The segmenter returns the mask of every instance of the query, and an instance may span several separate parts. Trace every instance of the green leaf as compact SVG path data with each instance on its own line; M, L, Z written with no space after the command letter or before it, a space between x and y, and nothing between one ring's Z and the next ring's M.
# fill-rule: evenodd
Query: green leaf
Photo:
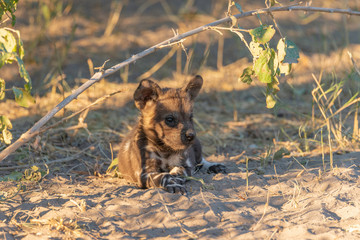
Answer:
M18 64L20 76L24 79L26 83L24 87L29 93L32 87L30 76L26 70L22 59L24 55L24 51L23 44L20 38L20 32L16 30L9 28L0 28L0 68L5 64L11 63L15 60ZM0 90L0 92L0 98L2 95ZM14 35L18 36L16 39Z
M114 158L116 159L113 159L111 163L106 172L109 173L111 173L117 170L118 162L118 158Z
M18 64L20 76L28 83L29 83L29 87L31 91L31 80L29 75L21 58L17 56L16 55L16 59Z
M276 76L273 76L272 81L272 82L267 84L267 94L271 93L272 94L276 95L280 90L279 86L279 82Z
M274 75L276 75L278 71L279 67L278 55L277 54L274 49L271 48L271 52L273 56L273 64L272 62L273 71Z
M278 52L279 62L282 63L287 63L291 64L294 63L298 63L299 54L299 50L294 42L291 41L286 39L280 39L277 46Z
M0 130L2 130L6 128L11 129L12 129L12 125L10 120L5 116L0 116Z
M5 80L1 78L0 79L0 100L4 99L5 95Z
M10 144L12 139L12 135L10 131L7 129L12 129L12 125L10 120L5 116L0 116L0 142L4 142L6 144Z
M31 103L32 104L35 103L35 99L33 98L29 92L24 89L21 89L19 88L14 87L12 88L15 96L15 100L20 106L25 107L29 107Z
M275 34L275 30L272 25L268 26L264 25L261 25L260 27L253 29L249 32L253 39L253 41L257 42L261 44L265 44L265 43L269 42L274 35Z
M5 13L8 17L9 15L10 12L12 23L12 25L14 25L16 21L16 18L14 14L18 0L3 0L0 8L0 21Z
M276 103L276 99L275 98L272 94L268 94L266 97L266 107L268 108L272 108L274 107Z
M277 53L277 59L275 60L278 64L278 66L276 70L276 73L280 76L285 75L285 76L289 74L291 70L291 64L287 63L283 63L284 59L286 55L286 47L285 43L283 39L280 39L278 44L277 47L278 52Z
M276 105L276 101L275 96L276 94L280 89L278 85L279 85L279 82L276 76L274 76L271 82L267 84L266 93L266 102L267 108L272 108Z
M37 166L33 166L30 168L25 170L23 175L22 180L27 181L39 182L41 179L45 174L45 172L40 170Z
M275 4L279 4L279 2L275 0L269 0L270 4L270 5L272 8ZM290 1L291 1L292 0L290 0Z
M254 72L261 82L266 83L271 83L274 75L274 64L275 52L271 49L265 49L259 57L255 62L254 65Z
M0 177L0 181L18 181L22 178L23 174L20 172L14 172L16 171L12 172L11 174Z
M24 50L23 43L20 36L20 31L12 29L7 29L10 30L16 34L17 36L17 51L16 51L21 59L23 59L24 55Z
M235 2L235 5L237 9L240 13L244 13L243 12L241 5L239 3Z
M24 84L24 87L26 91L31 92L32 86L31 81L27 82L29 83Z
M283 62L284 59L286 55L286 45L283 37L282 39L280 39L277 45L278 55L278 60L279 62Z
M14 57L14 53L8 53L1 50L5 49L3 48L1 42L0 44L1 48L0 49L0 68L5 64L12 63L15 58Z
M283 156L290 155L290 153L286 148L282 147L282 148L278 150L278 151L274 153L273 158L275 160L281 160L279 159L283 158Z
M39 167L38 167L34 165L34 166L31 167L31 170L36 171L40 170L39 169Z
M251 54L252 54L254 59L257 59L261 54L264 50L259 43L252 41L251 40L249 47L250 52L251 50Z
M240 78L241 81L248 84L251 84L252 80L251 76L254 74L253 68L252 67L248 67L244 69L242 74Z
M11 132L6 128L2 130L0 137L0 141L4 142L6 144L11 144L12 136Z
M291 71L291 64L285 63L286 64L280 63L279 64L278 68L279 70L279 75L288 75Z
M6 52L10 53L12 52L16 52L17 48L17 43L16 39L12 33L8 30L4 28L0 28L0 42L2 45L5 51Z

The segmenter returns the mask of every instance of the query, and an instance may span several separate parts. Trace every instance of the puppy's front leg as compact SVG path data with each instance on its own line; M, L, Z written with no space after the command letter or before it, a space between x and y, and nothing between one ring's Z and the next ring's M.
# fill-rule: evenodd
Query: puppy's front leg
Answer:
M145 188L149 188L160 187L171 193L175 193L179 192L183 194L187 192L184 186L185 181L182 177L175 175L173 175L167 172L160 172L159 167L158 161L154 159L150 159L149 161L148 159L145 169L143 169L143 173L141 175L141 181L144 189Z

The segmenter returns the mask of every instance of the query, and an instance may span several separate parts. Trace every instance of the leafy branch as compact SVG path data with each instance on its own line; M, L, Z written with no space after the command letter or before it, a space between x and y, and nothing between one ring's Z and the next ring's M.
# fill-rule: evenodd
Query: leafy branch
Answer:
M14 62L18 63L19 72L20 76L25 80L24 88L12 87L12 90L15 96L15 100L20 106L24 107L28 107L30 104L35 102L34 98L31 96L31 92L32 86L30 77L28 73L25 68L24 61L23 63L24 51L23 44L20 37L20 32L16 30L9 28L0 28L0 68L6 64L10 64ZM10 144L12 139L12 135L9 129L11 129L12 125L9 119L5 116L0 115L0 142L4 142L6 144ZM0 100L5 99L6 83L4 79L0 78Z
M76 98L83 92L91 86L102 79L116 72L122 68L150 54L155 52L159 49L179 43L184 39L190 36L209 30L213 27L221 24L232 23L236 19L263 14L268 14L273 12L286 11L296 11L319 12L336 13L360 16L360 12L347 9L321 8L319 7L308 7L293 5L289 6L265 8L246 12L226 17L205 25L199 27L184 33L175 36L151 47L106 70L96 73L86 82L82 85L50 111L36 123L16 141L1 152L0 153L0 161L6 158L6 157L39 133L41 128L59 111ZM276 72L273 67L272 58L274 54L273 50L263 49L263 50L259 56L257 64L253 69L255 75L262 79L269 81L266 77L259 77L261 69L264 69L271 72L272 74ZM291 44L284 39L285 51L287 46L291 50ZM269 26L263 26L263 30L269 31ZM258 41L262 41L260 37L258 40L254 31L255 36L253 40ZM250 77L251 69L246 71ZM273 84L273 79L269 84ZM284 63L285 58L281 61Z
M2 16L5 15L7 15L8 18L11 19L12 23L12 26L14 26L16 21L16 16L15 18L14 12L15 12L18 1L19 0L0 0L0 20L2 20Z

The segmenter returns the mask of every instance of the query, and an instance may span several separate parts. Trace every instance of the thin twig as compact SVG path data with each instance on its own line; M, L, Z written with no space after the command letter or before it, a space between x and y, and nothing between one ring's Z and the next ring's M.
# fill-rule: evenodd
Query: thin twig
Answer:
M265 204L263 213L261 217L256 224L252 230L255 230L253 231L257 230L258 227L261 222L265 216L266 214L267 209L269 205L270 191L268 190L266 199L266 203Z
M184 224L181 222L179 220L176 216L171 214L167 204L161 192L160 193L160 188L155 188L160 198L160 200L164 207L170 219L179 226L180 230L185 234L186 234L192 239L197 239L198 237L198 236L189 230L188 230L184 228ZM154 185L154 183L153 180L150 176L150 179Z
M44 132L61 124L72 118L88 109L97 104L100 102L101 102L112 96L121 92L123 91L121 90L119 90L114 92L103 96L99 98L92 103L88 105L82 109L64 118L53 124L52 125L45 128L41 128L39 131L39 133L40 133Z
M179 47L174 46L168 53L168 54L163 57L159 62L154 65L151 69L144 73L139 77L138 76L139 81L141 79L148 78L150 77L162 67L176 52L178 48Z
M210 205L206 200L203 194L203 192L200 187L200 190L201 196L205 204L210 210L215 217L219 219L219 223L220 222L222 221L222 217L221 214L217 215L214 211Z
M304 170L308 173L309 173L307 169L293 156L292 157Z
M230 16L199 27L161 42L145 50L106 70L95 73L92 77L61 102L54 108L51 110L18 139L14 143L10 145L0 153L0 161L4 160L6 157L39 133L39 129L43 126L58 112L76 98L83 92L95 83L108 76L113 74L122 68L148 55L157 51L165 46L172 46L173 44L180 43L186 38L204 31L208 30L209 27L215 26L226 23L232 23L234 17L237 19L256 15L282 11L296 11L315 12L336 13L360 16L360 12L347 9L324 8L318 7L312 7L296 6L292 5L292 6L265 8L246 12Z
M8 197L2 198L4 197L0 197L0 202L4 202L8 200L13 198L18 195L18 194L22 189L22 184L21 182L18 184L17 191L10 196Z

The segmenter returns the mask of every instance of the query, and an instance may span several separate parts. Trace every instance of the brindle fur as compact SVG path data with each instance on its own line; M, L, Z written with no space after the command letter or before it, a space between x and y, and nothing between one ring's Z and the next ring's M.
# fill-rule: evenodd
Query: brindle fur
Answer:
M191 176L197 169L203 165L207 168L208 172L225 172L225 167L220 164L207 162L202 158L201 145L196 135L192 118L194 99L198 94L202 86L203 80L200 76L195 76L187 85L186 87L177 89L167 88L162 89L154 82L148 79L142 80L139 85L134 94L135 105L141 111L141 115L137 124L121 143L118 157L119 161L118 169L124 178L135 183L142 188L161 187L170 192L179 192L184 193L185 189L184 185L185 181L184 176Z

